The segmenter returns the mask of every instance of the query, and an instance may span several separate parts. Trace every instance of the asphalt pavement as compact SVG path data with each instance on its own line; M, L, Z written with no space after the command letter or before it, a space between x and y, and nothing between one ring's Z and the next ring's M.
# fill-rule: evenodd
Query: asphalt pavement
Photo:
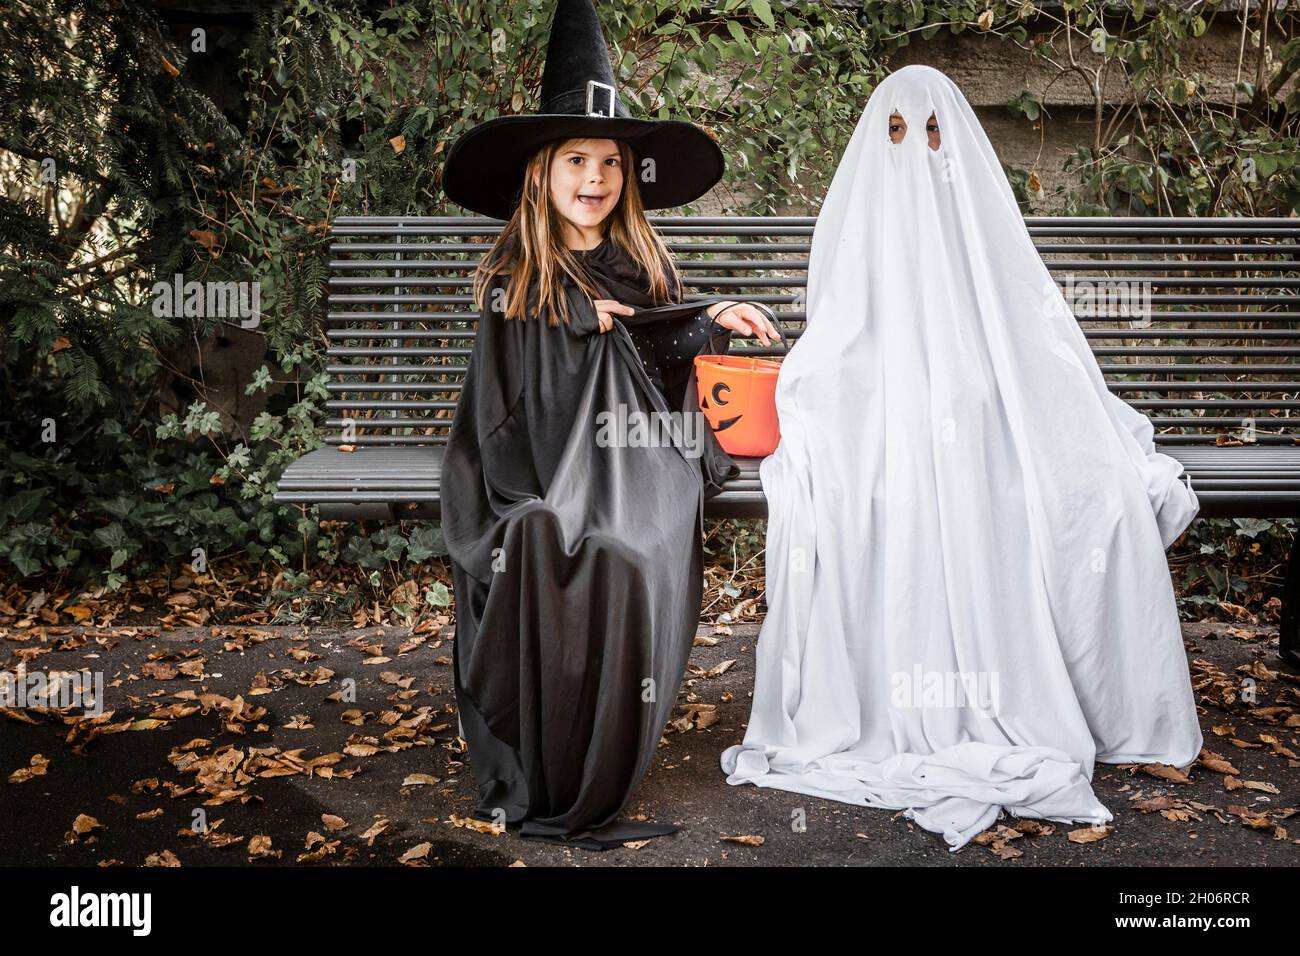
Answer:
M1208 751L1182 781L1139 768L1098 764L1093 788L1116 818L1103 833L1074 825L1005 819L959 853L894 812L725 782L718 754L743 738L753 680L757 624L700 629L674 717L627 816L679 824L678 833L600 853L482 830L472 815L475 784L458 732L452 688L450 627L422 634L403 628L222 626L165 630L155 627L10 629L0 637L0 655L11 672L22 660L28 672L87 669L104 677L104 713L98 717L31 709L0 709L0 796L0 864L138 866L276 865L871 866L1295 865L1300 826L1294 815L1300 783L1300 678L1278 662L1276 630L1209 622L1186 625L1184 635Z

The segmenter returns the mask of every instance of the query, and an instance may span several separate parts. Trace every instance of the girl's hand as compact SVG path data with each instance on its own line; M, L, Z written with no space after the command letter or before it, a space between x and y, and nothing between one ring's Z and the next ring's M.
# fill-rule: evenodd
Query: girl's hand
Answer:
M593 302L597 312L599 331L603 333L610 331L613 327L613 314L630 315L635 313L635 309L630 306L624 305L614 300L598 299Z
M720 325L743 336L757 336L762 344L766 346L779 340L780 334L766 314L754 306L747 303L731 304L724 302L714 304L705 310Z

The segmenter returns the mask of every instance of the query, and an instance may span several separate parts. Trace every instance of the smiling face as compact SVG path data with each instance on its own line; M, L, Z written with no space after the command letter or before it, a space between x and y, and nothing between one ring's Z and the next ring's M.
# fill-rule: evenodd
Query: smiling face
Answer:
M701 388L701 408L711 428L716 432L724 431L739 422L743 415L728 416L731 388L725 381L718 381L706 390Z
M599 226L615 207L622 192L624 171L618 143L611 139L573 139L561 145L553 157L549 172L549 185L551 202L556 211L564 218L574 240L600 234Z
M900 113L894 110L889 119L889 138L891 143L896 144L901 143L907 131L907 123ZM926 124L928 146L932 150L938 150L940 146L939 127L935 116L932 111Z

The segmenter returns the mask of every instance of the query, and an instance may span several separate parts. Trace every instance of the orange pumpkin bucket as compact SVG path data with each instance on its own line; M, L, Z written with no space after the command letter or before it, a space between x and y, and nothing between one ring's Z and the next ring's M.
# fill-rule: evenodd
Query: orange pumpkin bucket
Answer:
M745 457L766 457L774 452L779 442L779 422L775 401L775 391L781 362L773 360L733 355L705 355L694 357L699 405L720 445L728 454Z

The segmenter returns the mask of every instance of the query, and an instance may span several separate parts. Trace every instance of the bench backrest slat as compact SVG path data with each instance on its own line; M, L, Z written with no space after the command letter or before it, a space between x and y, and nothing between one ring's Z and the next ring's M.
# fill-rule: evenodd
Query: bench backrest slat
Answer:
M1259 443L1290 444L1300 439L1289 411L1300 406L1300 294L1300 220L1283 218L1206 218L1026 217L1026 225L1052 276L1065 293L1113 391L1149 415L1164 443L1207 443L1244 432ZM325 335L331 360L327 428L355 424L357 444L438 444L444 442L476 331L471 277L503 223L478 217L342 217L333 222ZM690 297L717 294L766 303L776 311L794 343L802 330L809 250L815 221L812 217L661 217L650 217L675 255ZM763 349L733 337L733 352L750 355L780 355L780 349Z

